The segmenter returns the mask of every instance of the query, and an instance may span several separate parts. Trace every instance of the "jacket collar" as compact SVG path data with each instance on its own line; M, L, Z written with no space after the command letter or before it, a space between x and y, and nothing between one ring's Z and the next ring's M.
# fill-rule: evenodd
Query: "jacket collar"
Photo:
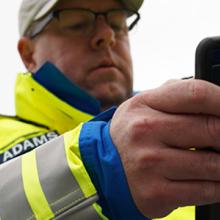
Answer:
M32 76L32 73L19 73L16 81L15 92L15 104L16 112L17 116L25 120L35 122L33 123L41 124L51 129L56 130L61 134L76 127L81 123L89 120L93 118L92 114L79 109L75 106L70 105L67 101L64 101L59 98L37 82ZM77 95L75 98L77 99ZM90 101L92 103L94 102Z

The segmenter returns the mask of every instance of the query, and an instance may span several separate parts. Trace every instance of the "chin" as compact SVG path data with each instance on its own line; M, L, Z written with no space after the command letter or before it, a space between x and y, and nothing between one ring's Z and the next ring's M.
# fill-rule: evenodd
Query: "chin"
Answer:
M101 95L103 94L100 94L95 97L100 101L102 110L105 110L113 106L118 106L132 96L131 95L129 92L129 94L125 93L121 94L122 93L115 93L113 94L108 94L110 95L105 94Z
M132 88L124 86L120 85L122 84L111 83L105 84L104 83L100 85L95 85L92 90L89 91L87 90L90 94L101 102L102 109L105 108L105 109L109 108L113 106L118 106L132 96Z

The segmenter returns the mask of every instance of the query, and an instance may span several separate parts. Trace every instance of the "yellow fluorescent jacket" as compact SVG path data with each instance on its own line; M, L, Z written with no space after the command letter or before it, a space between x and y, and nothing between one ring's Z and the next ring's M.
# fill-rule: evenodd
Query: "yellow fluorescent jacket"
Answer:
M59 99L45 89L32 79L31 74L19 74L17 79L15 92L16 100L16 111L17 117L0 116L0 153L3 164L0 167L0 220L28 220L37 219L41 220L54 219L74 219L78 220L89 219L108 219L102 214L101 209L96 202L98 198L96 191L82 163L78 146L78 139L82 123L90 120L92 116L74 108ZM31 151L20 157L16 156L25 151ZM37 146L43 144L42 148ZM12 157L16 158L11 161ZM58 134L63 134L58 137Z
M92 118L93 116L74 108L56 97L32 79L31 74L19 74L16 83L15 93L16 107L16 117L12 117L0 116L0 164L0 179L0 220L16 220L20 219L31 220L63 219L86 220L107 219L102 213L101 207L96 203L98 196L82 162L80 154L78 141L82 124ZM175 211L162 220L194 220L194 207L187 207ZM23 154L20 158L16 156Z

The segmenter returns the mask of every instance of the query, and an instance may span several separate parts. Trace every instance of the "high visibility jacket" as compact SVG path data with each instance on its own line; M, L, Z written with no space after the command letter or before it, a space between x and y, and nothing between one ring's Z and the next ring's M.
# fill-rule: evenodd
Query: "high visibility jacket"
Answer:
M44 220L53 218L58 219L107 219L102 213L100 206L96 203L98 196L94 187L82 163L78 146L78 139L81 127L80 123L90 120L92 116L71 107L51 94L33 80L30 74L20 74L17 79L16 94L16 108L17 118L0 116L0 124L1 162L5 162L0 167L0 220L40 219ZM22 156L12 160L11 159L30 150L30 152ZM35 148L45 143L44 147ZM54 141L48 143L53 137ZM64 133L64 135L57 137L59 135Z
M78 220L109 219L102 213L102 207L98 204L99 196L82 161L79 145L80 136L85 123L94 117L69 105L49 92L32 78L30 73L27 74L19 74L16 83L16 117L0 116L0 164L0 204L0 220L17 220L24 219L28 220L37 219L41 220L54 219L71 219ZM194 210L187 208L187 211L176 212L164 219L169 220L193 220ZM139 219L133 216L119 219ZM95 144L97 141L90 140ZM89 140L84 140L86 144ZM124 210L125 213L130 210Z
M11 117L1 116L0 119L0 189L0 220L37 219L41 220L54 219L81 219L79 220L107 219L106 214L104 214L103 207L107 210L106 212L111 219L124 219L120 216L127 209L125 213L129 213L132 209L128 208L123 209L123 204L131 204L131 199L125 198L126 203L122 201L121 194L126 194L129 190L124 177L122 178L120 166L114 161L112 166L115 173L110 179L109 173L104 173L100 172L99 183L105 181L110 185L114 184L119 186L124 180L124 184L120 192L114 193L108 192L106 198L103 193L98 193L82 161L79 145L79 140L81 140L81 145L91 147L90 151L94 149L98 150L103 149L103 158L94 162L102 162L106 168L109 158L117 157L116 150L107 148L112 144L110 138L105 137L106 147L102 137L108 130L104 119L108 113L96 117L94 122L84 123L93 118L93 116L89 114L77 109L58 98L42 86L33 78L31 73L18 74L15 91L16 107L16 117ZM138 215L131 214L136 219L147 219L141 215L133 204L133 209ZM117 202L109 202L108 211L105 206L112 198ZM88 162L93 159L91 154L88 154ZM106 157L105 153L106 150L110 152ZM111 190L112 187L105 187ZM115 199L117 195L120 199ZM88 165L88 169L92 168Z

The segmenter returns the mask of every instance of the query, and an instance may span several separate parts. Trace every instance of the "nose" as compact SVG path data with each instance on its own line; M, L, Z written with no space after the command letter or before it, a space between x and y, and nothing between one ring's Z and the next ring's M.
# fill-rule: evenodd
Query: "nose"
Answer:
M108 24L103 16L98 16L96 20L95 29L91 39L91 44L92 48L97 50L103 48L109 47L113 47L114 46L116 41L115 34L114 30Z

